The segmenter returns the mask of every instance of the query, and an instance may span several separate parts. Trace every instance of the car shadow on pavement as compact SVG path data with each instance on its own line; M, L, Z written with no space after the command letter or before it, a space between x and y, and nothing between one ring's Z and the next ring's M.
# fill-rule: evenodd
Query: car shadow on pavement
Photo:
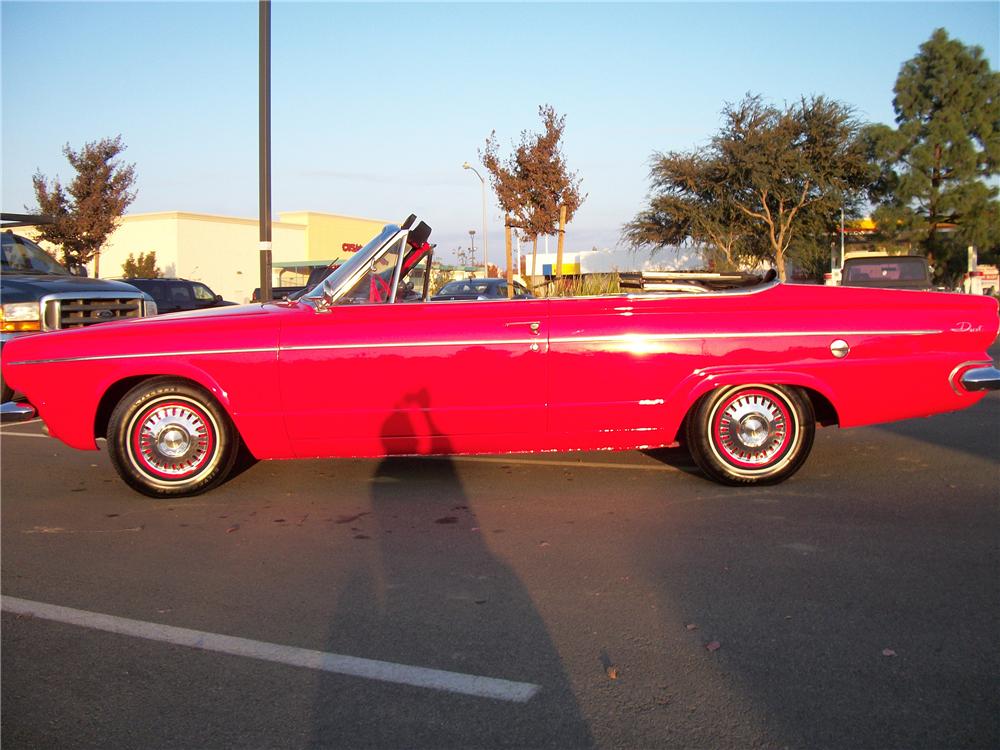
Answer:
M642 450L641 453L663 464L677 469L688 474L698 476L704 476L695 463L686 447L682 446Z
M547 628L518 575L489 549L454 461L398 457L381 460L371 480L370 511L354 540L369 547L337 596L327 644L330 651L402 664L539 685L541 690L524 704L439 691L325 675L319 681L310 747L590 747L594 744ZM452 447L430 421L428 395L422 390L401 401L383 427L383 441L399 453L446 456Z
M995 460L1000 453L1000 395L988 394L985 398L965 411L939 414L927 419L914 419L874 426L878 430L959 452L981 459ZM973 430L969 431L970 420Z

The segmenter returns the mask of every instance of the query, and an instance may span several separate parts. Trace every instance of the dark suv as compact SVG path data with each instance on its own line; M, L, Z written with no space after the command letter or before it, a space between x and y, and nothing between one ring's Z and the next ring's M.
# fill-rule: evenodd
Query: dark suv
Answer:
M160 314L182 311L234 305L238 303L223 300L222 296L216 294L206 285L200 282L174 278L138 278L126 280L130 284L153 297Z

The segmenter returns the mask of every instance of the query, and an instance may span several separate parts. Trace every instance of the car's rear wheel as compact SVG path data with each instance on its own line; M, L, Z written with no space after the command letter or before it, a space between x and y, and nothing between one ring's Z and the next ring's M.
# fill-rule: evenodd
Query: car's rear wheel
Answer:
M199 387L181 380L160 378L143 382L127 393L112 411L108 431L108 451L114 467L125 482L135 490L152 497L191 496L208 490L224 481L231 471L239 450L240 440L227 414L210 394Z
M717 388L700 399L687 420L686 441L693 458L703 472L716 481L732 485L772 484L785 480L799 469L811 451L815 430L815 416L811 401L798 388L761 384Z

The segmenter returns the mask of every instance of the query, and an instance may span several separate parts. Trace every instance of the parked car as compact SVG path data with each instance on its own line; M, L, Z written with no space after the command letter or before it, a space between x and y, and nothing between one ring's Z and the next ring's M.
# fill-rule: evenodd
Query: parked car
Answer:
M445 284L432 298L435 301L450 300L468 300L505 299L509 296L506 279L496 278L485 278L483 279L469 279L452 281ZM529 298L534 296L521 282L513 281L514 298Z
M2 368L8 381L25 393L54 436L72 447L93 450L104 436L111 461L126 484L153 497L192 495L217 486L230 473L242 444L258 459L653 448L684 440L705 475L726 484L775 483L799 470L811 449L816 424L848 428L966 408L1000 385L1000 373L985 352L1000 328L996 300L975 296L762 283L754 287L695 295L666 293L601 297L432 302L426 286L414 301L407 278L430 261L429 226L410 219L401 226L389 225L310 294L294 301L215 309L14 340L3 349Z
M177 278L133 278L127 282L148 294L155 300L160 314L217 307L232 306L238 303L224 300L221 295L216 294L204 283Z
M923 290L933 290L932 276L927 259L921 256L864 255L845 259L841 273L841 286L847 286Z
M0 339L0 350L12 339L27 334L88 326L124 318L137 318L156 314L157 308L151 297L135 287L125 283L98 279L72 274L29 238L15 234L9 229L0 233ZM13 391L0 374L0 397L4 403L12 399ZM23 217L26 223L39 217Z

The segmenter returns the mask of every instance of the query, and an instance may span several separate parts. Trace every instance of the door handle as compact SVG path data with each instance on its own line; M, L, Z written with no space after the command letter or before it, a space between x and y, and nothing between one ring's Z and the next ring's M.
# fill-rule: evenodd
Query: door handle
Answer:
M539 321L522 321L520 322L509 322L504 325L507 327L520 326L527 325L529 328L532 334L538 336L541 325Z

